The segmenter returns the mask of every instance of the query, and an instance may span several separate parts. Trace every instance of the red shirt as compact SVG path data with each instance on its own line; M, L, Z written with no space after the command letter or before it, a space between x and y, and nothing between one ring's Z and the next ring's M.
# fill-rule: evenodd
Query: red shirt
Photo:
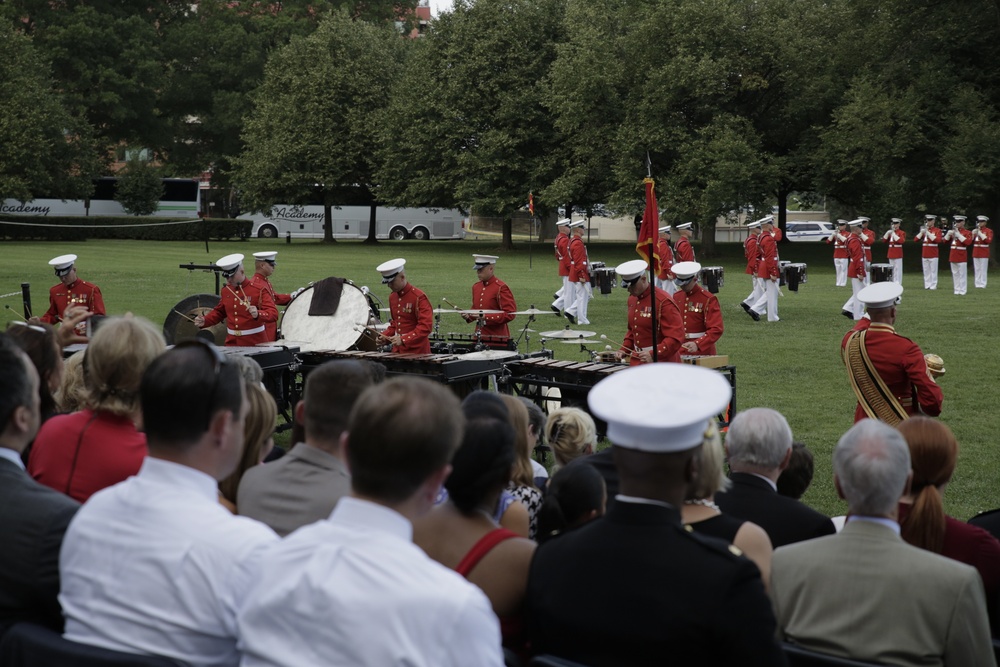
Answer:
M658 326L657 362L680 362L680 346L684 340L683 320L677 305L666 291L655 288ZM648 286L646 291L638 297L630 295L628 299L628 328L621 350L630 353L651 347L653 343L652 320L650 301L650 290ZM633 356L629 361L632 366L642 363L638 358Z
M588 282L590 278L589 273L588 256L584 242L581 237L573 236L569 243L569 251L571 263L570 267L569 278L570 282Z
M838 229L832 237L833 241L829 237L824 241L828 244L832 242L834 245L834 259L846 259L848 256L846 245L846 238L842 239L843 235Z
M969 230L960 230L954 229L952 236L949 257L949 263L967 263L968 253L968 246L972 245L973 241L973 233Z
M284 306L291 302L291 296L288 294L280 294L276 293L268 278L257 272L250 280L250 284L256 288L267 291L276 305ZM277 340L277 321L265 322L264 326L268 341L272 342Z
M559 263L559 276L569 276L570 270L570 262L569 245L570 239L569 235L562 233L558 233L554 241L555 255Z
M973 258L988 258L990 254L990 245L993 239L993 233L991 229L985 227L978 229L972 231L973 239ZM980 238L980 234L982 234L984 238Z
M62 321L64 312L69 305L83 305L92 313L99 315L106 315L102 294L99 287L82 279L78 279L68 287L60 283L50 288L50 304L48 310L40 317L40 321L49 324L55 324Z
M688 240L685 236L681 235L675 244L674 251L678 262L691 261L695 261L695 257L693 248Z
M887 255L887 259L901 259L903 256L903 243L905 242L906 236L905 232L901 230L890 230L889 238L883 238L883 241L889 244Z
M745 255L747 262L745 273L753 276L756 275L759 258L758 247L759 235L753 234L749 234L744 243Z
M227 284L222 289L219 302L214 309L204 316L205 328L225 321L227 330L226 346L253 346L271 341L267 338L266 323L277 321L278 315L277 309L269 292L258 287L248 280L234 288ZM258 319L251 318L248 308L251 304L258 308Z
M683 290L678 290L672 297L682 315L683 324L686 342L695 342L698 347L697 355L716 355L716 343L723 333L723 323L720 306L717 297L696 283L689 294ZM705 333L699 338L688 338L688 334Z
M779 276L779 262L775 238L771 235L767 233L761 233L758 238L758 256L757 273L758 277L765 279L777 279Z
M859 235L863 244L863 250L865 261L871 264L872 258L872 253L871 246L873 245L875 238L875 233L869 229L862 229L860 235Z
M862 280L866 277L864 247L863 242L859 235L851 234L848 238L846 243L849 258L848 273L848 277Z
M517 310L516 302L509 287L503 282L493 276L486 281L478 281L472 285L472 309L495 310L505 311L500 314L488 314L483 317L484 325L480 328L483 336L498 336L510 338L507 322L511 321L516 317L513 313ZM476 330L480 329L478 322Z
M668 280L674 277L671 271L673 263L673 252L665 238L657 238L657 253L659 257L659 270L656 276L661 280Z
M937 417L942 411L943 396L940 386L929 377L923 354L919 347L909 339L898 335L891 325L871 322L863 317L842 340L842 351L846 346L847 340L851 332L867 329L865 348L872 363L885 384L909 414L924 414ZM855 414L855 422L868 418L864 410L858 403Z
M391 293L389 299L390 311L392 319L383 335L390 336L400 333L403 344L393 347L392 351L398 353L431 354L429 335L433 327L433 309L425 293L408 283L400 291Z
M53 417L42 425L32 447L27 468L32 477L39 482L80 502L85 502L93 493L122 481L137 473L147 453L146 436L136 430L131 419L103 411L87 410Z
M938 244L943 242L943 236L940 229L935 227L928 227L923 233L916 236L914 240L922 242L922 258L926 259L939 258Z

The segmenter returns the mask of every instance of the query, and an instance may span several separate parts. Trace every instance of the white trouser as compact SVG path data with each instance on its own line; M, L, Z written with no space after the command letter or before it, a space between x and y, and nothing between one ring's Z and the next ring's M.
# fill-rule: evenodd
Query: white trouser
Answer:
M765 287L762 279L755 275L751 276L752 282L752 291L748 297L743 300L743 303L749 306L753 306L765 292Z
M852 296L843 306L843 310L852 313L854 320L860 320L864 313L864 304L857 299L858 294L865 286L864 280L856 278L851 278Z
M768 321L778 321L778 280L762 279L764 292L751 307L751 309L762 315L766 312Z
M898 283L896 284L901 284L902 274L902 258L897 258L893 259L889 259L888 262L892 268L892 281Z
M654 281L656 287L664 290L668 290L668 286L673 286L673 281L669 279L662 280L657 277Z
M950 263L953 280L954 290L954 294L959 295L965 295L967 292L967 262L957 263Z
M847 282L847 272L849 259L845 258L834 258L836 281L836 286L846 286Z
M567 303L567 296L569 292L569 281L568 276L562 276L562 286L556 293L556 299L552 304L552 306L560 310L564 310Z
M938 262L938 258L922 258L922 263L925 289L936 289L937 284Z
M988 264L989 258L973 258L974 274L974 286L977 288L985 288L987 285L987 280Z
M587 318L587 309L589 300L592 298L592 288L589 282L583 282L581 283L576 283L573 289L574 301L566 308L565 312L571 315L576 319L578 324L589 324L590 322Z
M871 263L866 259L864 263L865 272L864 285L867 286L871 284Z

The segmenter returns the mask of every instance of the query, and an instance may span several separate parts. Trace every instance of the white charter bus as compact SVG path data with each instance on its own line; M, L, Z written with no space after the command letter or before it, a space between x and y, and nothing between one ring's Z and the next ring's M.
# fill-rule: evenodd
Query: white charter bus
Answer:
M464 239L467 220L458 209L396 208L378 207L376 213L376 239L404 240L410 238L419 240ZM252 235L261 238L285 237L289 232L293 238L323 238L324 207L319 205L288 205L280 204L272 207L269 213L242 214L239 219L249 219L253 221ZM342 206L332 208L333 237L339 239L363 239L368 237L370 206Z
M105 177L94 180L95 191L88 200L66 200L51 198L40 198L25 203L11 198L0 202L0 214L7 214L42 217L75 216L128 216L121 205L114 199L118 179L113 177ZM199 216L201 201L200 181L193 179L163 178L164 192L152 217L188 218L193 219Z

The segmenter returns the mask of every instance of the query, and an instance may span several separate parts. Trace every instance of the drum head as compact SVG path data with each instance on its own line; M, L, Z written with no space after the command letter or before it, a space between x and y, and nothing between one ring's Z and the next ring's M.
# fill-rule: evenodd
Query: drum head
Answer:
M184 340L196 338L200 331L202 337L210 334L214 340L215 345L223 346L227 335L225 321L203 330L195 326L192 321L196 316L208 314L218 303L221 297L213 294L198 294L187 297L174 306L172 310L166 316L163 327L163 335L168 345L172 345Z
M466 360L500 360L519 356L516 351L500 350L483 350L464 354L459 358Z
M344 281L343 290L337 310L333 315L311 316L309 311L314 293L314 286L307 287L288 304L283 315L280 328L283 338L298 341L302 352L323 350L344 351L354 347L363 336L363 327L371 322L371 312L368 301L362 291L352 283Z

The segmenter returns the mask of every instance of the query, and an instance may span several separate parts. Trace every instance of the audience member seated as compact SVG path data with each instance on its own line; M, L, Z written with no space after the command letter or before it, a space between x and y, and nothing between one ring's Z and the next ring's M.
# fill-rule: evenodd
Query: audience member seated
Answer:
M804 443L798 442L793 442L791 455L788 465L780 474L776 482L777 490L779 494L796 500L800 500L811 484L814 474L814 458L812 453Z
M248 384L262 385L263 381L263 370L260 365L249 356L237 355L233 355L230 359L230 363L236 366L244 380Z
M248 408L239 371L212 345L197 340L182 342L153 361L142 378L140 396L149 453L137 475L97 493L81 508L66 534L60 558L61 600L66 619L66 639L123 652L169 657L195 667L238 666L236 616L250 587L260 578L259 562L265 549L279 540L272 530L255 521L233 515L218 502L217 482L234 472L243 451L243 424ZM110 330L102 327L95 338Z
M543 464L538 462L534 457L536 450L544 453L550 450L544 440L546 416L543 410L532 400L523 396L518 398L525 406L528 411L529 425L529 444L532 454L530 461L533 470L535 485L539 489L543 488L549 476L548 471Z
M752 522L764 529L775 549L783 545L834 533L835 529L829 518L801 503L778 494L776 482L783 470L788 466L792 453L792 432L785 418L775 410L764 408L753 408L738 413L730 424L725 443L731 474L732 487L716 494L716 502L724 513Z
M498 667L504 663L498 622L483 591L432 559L412 542L413 522L431 511L440 488L451 470L450 462L462 442L464 419L457 399L447 387L421 378L399 378L368 388L357 400L342 440L351 472L351 493L338 502L330 517L299 529L276 545L265 558L263 573L239 616L239 628L244 655L242 667L305 665L350 665L354 667L401 665ZM510 449L492 487L497 494L507 480L514 453ZM507 426L502 420L490 419L492 428L499 433ZM495 455L492 440L485 448ZM510 431L507 427L507 448L511 447Z
M542 501L542 493L534 484L535 475L531 464L532 460L533 443L530 435L529 412L519 398L504 394L499 395L506 405L510 416L510 421L515 433L515 459L512 469L511 479L506 489L510 494L526 508L529 521L527 532L515 531L523 537L535 539L537 528L537 513Z
M238 513L236 501L238 489L242 478L248 470L261 464L274 445L273 435L275 430L277 415L277 407L273 397L259 385L245 382L245 390L249 408L244 427L244 442L243 453L235 471L219 483L220 502L234 514Z
M958 442L950 428L936 419L923 416L912 416L897 426L909 448L913 478L909 492L902 497L899 508L901 535L907 543L975 567L981 576L993 625L997 628L996 607L997 597L1000 592L1000 543L989 532L946 515L943 508L942 495L954 472L958 454Z
M510 470L516 459L517 434L509 422L474 409L465 411L466 423L462 444L452 460L453 469L445 483L449 498L414 523L414 542L433 559L460 574L483 590L500 620L504 646L520 652L524 644L522 609L529 565L536 545L517 533L499 526L493 518L500 496L510 477Z
M48 324L28 324L17 321L10 323L6 332L12 341L16 343L29 357L40 377L39 394L41 419L43 424L60 411L54 397L61 384L64 371L64 363L61 348L54 328Z
M714 494L728 487L731 483L725 474L723 461L724 457L722 445L717 426L713 423L707 432L701 452L700 469L698 477L681 509L681 521L701 534L717 538L737 547L758 566L765 588L768 586L773 550L766 532L754 523L724 514L714 502Z
M147 453L146 436L136 428L141 419L139 388L144 369L166 348L162 333L146 319L128 316L120 318L108 318L90 341L84 362L86 378L86 409L70 414L57 416L46 422L40 430L30 454L28 470L36 480L81 502L85 502L94 493L136 474Z
M58 556L66 528L79 507L77 502L34 481L24 469L20 454L34 437L39 423L39 376L30 359L7 335L0 334L0 400L0 530L4 544L0 552L0 636L14 623L28 621L46 626L56 631L62 631L63 621L57 597L59 589Z
M774 553L771 582L771 595L782 638L805 648L847 658L891 665L940 665L961 667L995 666L982 582L975 568L910 545L901 539L897 522L898 502L908 490L911 462L907 444L898 430L873 420L861 420L839 440L833 455L834 483L838 494L848 502L848 522L840 533L779 548Z
M83 409L86 392L84 370L85 351L81 350L74 353L64 361L64 371L60 386L54 398L61 413L71 413Z
M604 479L595 468L584 463L561 468L551 478L541 507L538 514L538 533L537 540L540 544L562 533L573 529L605 514L607 502L607 493Z
M328 517L340 499L350 492L350 477L340 439L346 430L350 412L356 400L363 391L375 383L367 362L352 360L332 360L308 373L303 398L295 407L295 422L304 424L304 441L299 442L282 458L248 470L239 485L237 505L240 513L267 524L283 537L300 527Z
M595 415L605 420L620 478L620 494L605 516L561 534L538 547L531 566L527 595L529 631L533 650L593 666L732 665L785 665L783 654L776 640L774 617L757 567L725 542L684 530L679 509L698 474L700 450L707 425L729 402L732 388L718 372L692 365L663 363L634 366L600 381L590 390L588 402Z
M577 458L591 454L595 451L597 443L596 427L593 420L589 414L579 408L568 407L557 409L550 414L547 421L545 431L546 441L553 451L555 460L553 472Z

